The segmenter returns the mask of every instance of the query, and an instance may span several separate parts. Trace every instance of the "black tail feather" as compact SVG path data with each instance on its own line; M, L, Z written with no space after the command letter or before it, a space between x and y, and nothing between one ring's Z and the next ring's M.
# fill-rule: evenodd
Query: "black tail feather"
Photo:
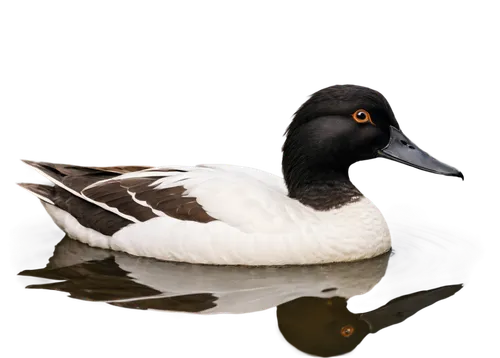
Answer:
M38 184L26 183L18 183L18 185L29 191L33 193L42 200L49 203L54 204L53 200L52 196L53 198L54 187L49 185Z
M38 162L27 160L21 160L25 163L41 171L45 174L59 182L63 181L65 177L78 176L101 173L101 171L97 169L77 166L72 165L60 164L44 162Z
M85 187L101 180L110 179L120 174L118 174L96 168L83 167L72 165L30 161L28 160L23 160L23 162L40 171L58 186L63 186L64 188L68 188L76 192L80 192Z
M60 187L39 184L23 183L19 183L20 186L28 190L37 196L41 200L46 203L53 205L67 212L77 219L80 224L88 228L91 228L105 235L110 236L132 222L116 214L84 200Z

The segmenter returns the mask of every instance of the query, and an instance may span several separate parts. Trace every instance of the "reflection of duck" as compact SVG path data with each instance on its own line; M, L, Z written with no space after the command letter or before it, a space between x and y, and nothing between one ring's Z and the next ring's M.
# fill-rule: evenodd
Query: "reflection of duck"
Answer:
M345 298L339 297L328 299L313 297L303 297L281 305L277 309L277 316L279 329L287 341L298 349L311 354L328 357L348 352L355 348L370 331L368 324L356 315L349 312L347 308L347 302Z
M32 288L42 288L62 291L70 293L71 297L88 300L105 301L117 305L133 308L176 310L171 304L183 302L179 310L208 313L243 313L267 309L303 296L328 297L339 295L347 298L365 293L374 287L385 274L389 257L389 253L372 259L355 262L308 266L264 267L245 267L196 265L181 263L175 263L133 256L124 253L93 248L66 237L56 247L54 253L46 267L38 270L24 270L21 275L32 276L63 281L61 282L28 286ZM200 303L203 297L207 300Z
M302 297L278 306L277 311L278 324L281 332L287 341L298 349L310 354L327 357L343 354L351 351L370 333L374 333L389 326L400 323L422 309L451 296L461 289L463 285L450 285L426 291L422 291L400 297L390 301L385 305L375 310L360 314L351 313L347 308L347 300L342 297L334 297L329 299L316 297Z
M463 177L458 170L436 160L420 149L403 134L388 102L380 93L364 87L348 85L328 87L317 92L299 108L287 130L282 163L284 179L254 169L220 165L190 167L176 166L166 168L120 167L95 168L26 161L53 183L56 187L33 184L20 184L39 197L54 221L71 237L95 247L127 252L131 254L173 261L212 264L257 265L310 264L358 260L376 256L388 251L391 246L389 231L381 213L349 180L348 170L351 164L363 160L382 157L438 174Z
M401 323L428 307L454 295L465 285L464 278L481 251L475 242L465 235L458 236L450 230L440 230L439 234L431 231L437 246L428 245L430 252L445 244L446 250L442 257L432 256L431 260L423 260L415 252L407 251L406 241L401 244L401 231L408 228L409 241L416 240L423 244L417 247L427 253L424 233L428 229L421 220L408 219L400 215L401 210L388 212L389 221L395 229L395 248L390 254L363 261L316 266L268 267L226 267L167 262L132 256L123 253L93 248L67 237L60 241L43 268L20 271L19 278L25 289L48 290L67 293L70 298L94 302L98 301L128 310L148 310L204 316L219 315L246 315L276 307L276 325L281 338L297 352L318 356L336 356L350 353L369 335ZM29 262L38 263L49 251L49 243L43 235L55 236L50 221L45 218L35 225L27 225L20 237L15 237L16 244L23 246L26 241L32 245L25 245L23 267ZM385 302L366 312L351 312L347 303L349 298L366 294L371 291L374 298L381 291ZM461 282L412 292L416 275L421 281L435 283L441 273L447 273L447 277ZM383 279L382 285L374 294L372 289ZM412 228L419 228L417 235ZM30 256L38 257L34 262ZM36 250L45 244L41 251ZM370 298L365 296L361 302Z

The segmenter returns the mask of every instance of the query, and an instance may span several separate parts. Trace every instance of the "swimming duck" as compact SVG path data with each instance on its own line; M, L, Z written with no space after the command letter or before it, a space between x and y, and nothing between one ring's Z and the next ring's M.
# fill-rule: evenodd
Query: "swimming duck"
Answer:
M297 110L286 132L282 162L283 178L256 169L227 165L172 166L164 167L86 167L40 162L26 161L55 185L20 184L38 197L56 224L72 238L92 246L165 260L204 264L235 265L300 265L350 261L371 258L390 251L391 243L389 229L381 213L349 180L348 169L354 162L382 157L434 173L464 178L460 171L433 158L404 135L387 100L378 91L356 85L337 85L317 91Z

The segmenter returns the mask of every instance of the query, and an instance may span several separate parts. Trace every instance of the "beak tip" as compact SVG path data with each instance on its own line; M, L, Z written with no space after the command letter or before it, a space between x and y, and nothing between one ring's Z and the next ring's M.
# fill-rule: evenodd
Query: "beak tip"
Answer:
M457 177L462 179L463 182L464 180L464 176L462 172L454 168L452 168L453 170L443 175Z
M441 173L434 173L434 175L441 176L446 178L451 179L465 180L465 176L464 172L457 168L453 166L453 167L446 170Z

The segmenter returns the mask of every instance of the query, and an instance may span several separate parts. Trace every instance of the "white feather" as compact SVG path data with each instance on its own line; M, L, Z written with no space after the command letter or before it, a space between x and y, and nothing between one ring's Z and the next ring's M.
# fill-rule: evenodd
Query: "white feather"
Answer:
M160 216L166 216L166 214L159 210L157 210L153 208L145 201L138 200L136 197L136 194L131 192L128 189L127 192L132 198L135 202L142 206L150 208L155 215Z

